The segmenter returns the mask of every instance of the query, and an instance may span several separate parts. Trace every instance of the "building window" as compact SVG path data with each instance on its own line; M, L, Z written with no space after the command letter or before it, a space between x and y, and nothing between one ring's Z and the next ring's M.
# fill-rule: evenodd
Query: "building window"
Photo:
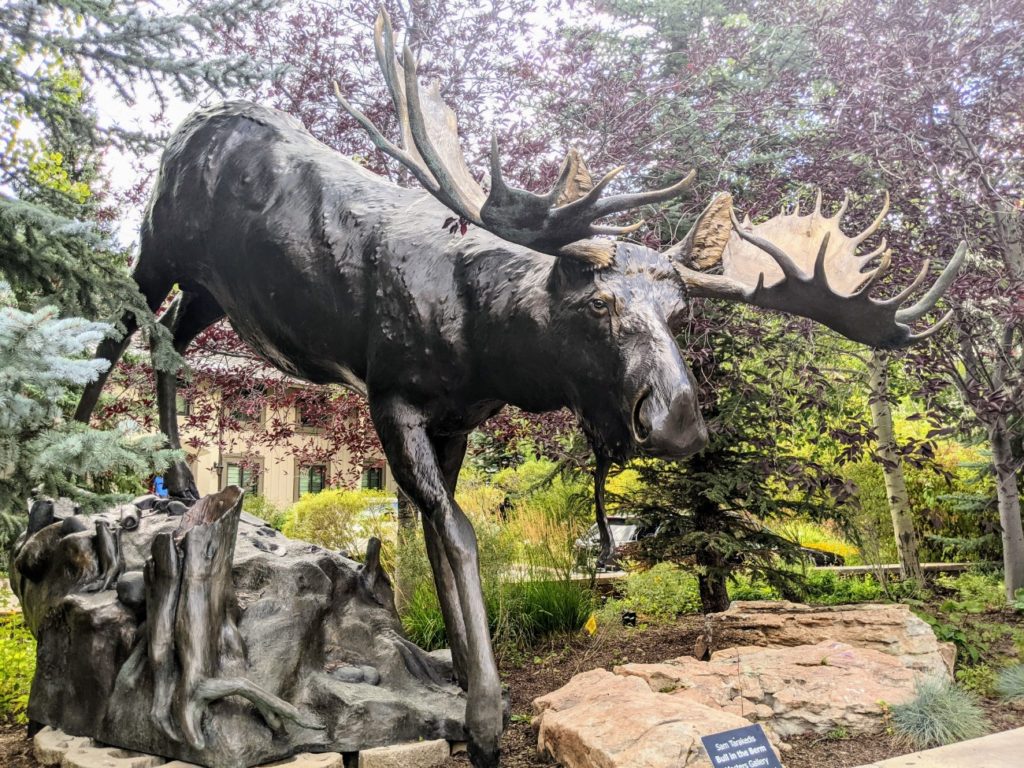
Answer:
M384 489L384 468L380 466L365 469L362 475L361 483L361 487L365 489Z
M175 398L175 411L178 416L187 417L191 415L191 407L189 402L181 392L177 392Z
M296 422L298 427L303 431L317 431L323 427L324 416L322 408L316 408L312 403L305 403L300 401L296 406Z
M297 473L297 482L296 499L306 494L311 493L315 494L323 490L326 484L326 466L321 464L313 465L300 466Z
M232 397L228 412L232 420L241 424L253 423L262 421L263 413L263 406L259 399L264 395L259 389L244 389Z
M222 480L223 485L236 485L242 487L248 494L259 495L261 490L262 468L262 459L251 460L240 457L226 457Z
M191 404L189 399L185 396L184 392L188 387L188 382L181 378L176 378L175 403L175 411L178 416L187 417L191 415Z

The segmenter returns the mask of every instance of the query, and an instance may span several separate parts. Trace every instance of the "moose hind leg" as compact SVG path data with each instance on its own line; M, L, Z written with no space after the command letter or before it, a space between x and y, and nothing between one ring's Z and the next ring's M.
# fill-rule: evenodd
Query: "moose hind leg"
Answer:
M425 428L426 418L418 410L399 400L374 401L371 395L371 412L386 454L398 482L434 528L450 566L466 636L466 676L468 681L466 716L470 759L475 768L495 768L499 763L500 740L503 727L503 707L500 682L492 649L479 573L476 538L472 526L451 495L434 446ZM449 636L453 635L454 627L448 626Z
M209 293L202 289L190 289L179 294L160 318L160 322L171 332L175 351L183 355L196 336L226 314ZM156 385L160 430L167 436L169 447L181 448L177 417L177 372L156 370ZM184 461L178 460L166 472L165 478L168 491L172 497L194 501L199 498L198 490L191 472Z

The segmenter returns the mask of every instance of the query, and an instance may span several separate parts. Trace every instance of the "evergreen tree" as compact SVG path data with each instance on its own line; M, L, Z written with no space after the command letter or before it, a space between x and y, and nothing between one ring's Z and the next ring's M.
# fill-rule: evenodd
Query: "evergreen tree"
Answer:
M736 307L714 321L722 325L707 336L705 353L693 362L694 375L701 386L702 411L709 428L709 445L700 453L678 462L644 461L634 463L643 483L623 501L658 532L640 543L639 555L652 561L670 560L696 566L703 610L712 613L728 608L727 580L740 570L770 583L788 597L799 593L797 573L790 567L802 558L798 545L766 527L792 517L822 519L841 516L842 504L849 497L845 483L834 471L837 459L855 457L869 432L865 423L853 428L858 416L847 409L843 390L827 380L812 358L781 325L737 322L745 311ZM806 441L807 434L817 435L815 441Z
M75 390L102 372L99 364L82 359L104 335L123 331L108 323L129 308L157 340L163 336L129 274L130 255L113 242L99 161L106 148L146 151L158 146L162 137L119 126L100 127L91 101L90 86L113 90L127 107L151 96L163 100L163 87L171 86L180 98L194 100L203 88L225 89L246 84L268 72L243 58L213 57L205 51L209 38L268 4L266 0L197 3L185 13L167 13L158 7L121 0L109 2L21 2L14 0L0 3L0 295L0 511L9 537L31 494L63 495L93 507L110 503L115 492L141 489L139 478L166 464L170 457L157 438L142 436L127 422L105 432L69 422L66 417L75 400ZM157 361L165 367L177 364L169 350Z

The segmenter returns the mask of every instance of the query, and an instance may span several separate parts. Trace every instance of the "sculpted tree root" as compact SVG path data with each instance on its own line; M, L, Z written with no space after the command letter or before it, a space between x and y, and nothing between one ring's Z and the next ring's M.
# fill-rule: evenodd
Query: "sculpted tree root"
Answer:
M29 530L15 543L11 581L37 643L39 660L29 702L30 720L111 746L215 768L251 768L304 752L351 752L418 740L466 741L466 696L456 683L451 657L421 650L404 636L389 579L380 564L380 542L372 539L363 564L311 544L288 539L241 509L242 490L232 487L181 510L146 498L93 515L81 515L66 504L36 503Z
M271 728L278 731L284 718L306 728L323 729L323 724L245 678L220 676L223 669L244 662L244 648L237 624L238 605L232 579L232 564L243 495L241 488L231 486L217 494L204 497L189 510L174 533L161 533L154 538L149 562L145 570L148 652L155 690L150 717L154 726L174 742L184 740L196 751L206 747L201 721L211 702L230 696L241 696L253 703Z

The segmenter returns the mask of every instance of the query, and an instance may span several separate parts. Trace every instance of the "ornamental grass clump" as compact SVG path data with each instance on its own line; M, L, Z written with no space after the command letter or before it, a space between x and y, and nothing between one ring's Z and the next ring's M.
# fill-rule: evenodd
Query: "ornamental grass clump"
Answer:
M920 749L937 747L982 736L989 732L989 724L975 697L943 678L930 678L917 683L915 698L910 702L892 707L892 727L896 738L905 744Z
M1019 664L1002 670L997 676L994 688L997 694L1002 698L1011 701L1024 701L1024 664Z

